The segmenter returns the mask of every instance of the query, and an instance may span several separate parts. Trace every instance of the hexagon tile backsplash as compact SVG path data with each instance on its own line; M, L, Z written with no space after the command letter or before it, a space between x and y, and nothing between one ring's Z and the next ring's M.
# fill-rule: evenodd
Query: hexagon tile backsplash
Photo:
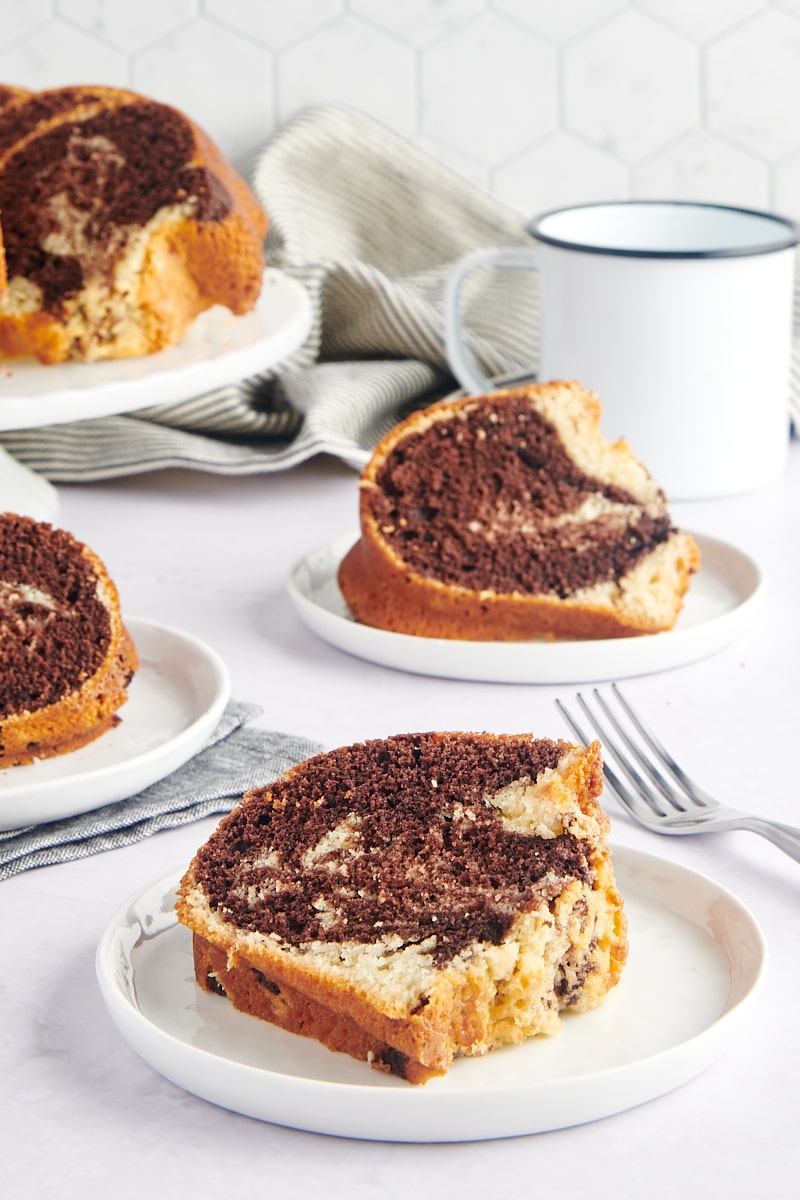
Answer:
M82 81L129 86L187 110L245 171L273 132L308 103L333 100L357 107L382 121L524 215L563 204L624 197L695 199L774 209L800 219L800 0L134 0L0 0L0 80L37 89Z

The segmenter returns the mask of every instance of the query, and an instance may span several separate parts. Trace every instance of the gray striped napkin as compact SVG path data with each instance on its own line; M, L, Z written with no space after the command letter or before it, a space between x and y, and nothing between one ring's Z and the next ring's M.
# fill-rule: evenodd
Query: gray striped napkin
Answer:
M233 475L284 470L324 451L360 469L380 436L408 412L455 390L443 349L443 289L453 262L463 254L480 246L530 244L522 218L395 133L361 113L339 105L321 105L300 112L266 147L255 168L254 185L272 220L266 251L270 264L304 283L312 298L316 320L301 349L263 375L178 403L164 404L133 414L1 434L0 445L24 464L55 482L91 481L175 466ZM500 304L499 276L479 271L466 294L465 317L472 334L471 350L486 374L505 378L534 374L538 320L534 272L504 273ZM795 427L800 430L800 337L795 342L790 405ZM800 330L800 271L795 323Z
M247 790L270 783L286 770L321 750L321 746L303 737L244 727L263 711L255 704L230 702L217 727L198 754L172 774L130 798L67 819L0 833L0 881L32 868L70 861L139 842L155 833L230 810Z

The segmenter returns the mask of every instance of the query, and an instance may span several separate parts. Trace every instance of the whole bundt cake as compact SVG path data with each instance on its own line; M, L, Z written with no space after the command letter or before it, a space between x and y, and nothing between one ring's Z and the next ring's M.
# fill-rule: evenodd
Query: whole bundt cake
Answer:
M238 315L251 310L259 295L264 274L263 243L268 219L252 192L210 139L191 119L176 109L123 89L83 86L32 92L0 86L0 213L8 284L0 309L0 357L34 356L44 363L129 357L153 353L179 341L196 316L219 303Z

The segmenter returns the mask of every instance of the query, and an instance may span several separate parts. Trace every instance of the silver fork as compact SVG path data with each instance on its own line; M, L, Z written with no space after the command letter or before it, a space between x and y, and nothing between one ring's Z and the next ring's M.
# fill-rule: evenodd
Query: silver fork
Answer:
M800 863L800 829L724 806L693 782L637 714L614 683L610 691L616 707L595 687L590 701L579 691L574 699L602 742L605 784L638 823L659 834L682 835L733 830L748 830L766 838ZM556 704L575 736L585 745L589 742L579 721L561 700L556 700ZM607 760L612 756L631 786L627 785Z

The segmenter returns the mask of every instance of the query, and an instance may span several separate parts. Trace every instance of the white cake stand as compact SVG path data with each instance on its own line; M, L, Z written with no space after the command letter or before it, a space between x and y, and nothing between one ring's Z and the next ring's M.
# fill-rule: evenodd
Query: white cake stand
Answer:
M31 360L6 364L0 379L0 431L28 429L120 414L199 396L273 367L301 346L312 327L313 309L307 290L295 280L272 268L266 270L261 294L253 311L238 318L219 305L205 312L195 321L179 345L144 358L94 363L68 363L45 367ZM57 489L0 449L0 511L18 512L43 520L52 520L58 510Z

